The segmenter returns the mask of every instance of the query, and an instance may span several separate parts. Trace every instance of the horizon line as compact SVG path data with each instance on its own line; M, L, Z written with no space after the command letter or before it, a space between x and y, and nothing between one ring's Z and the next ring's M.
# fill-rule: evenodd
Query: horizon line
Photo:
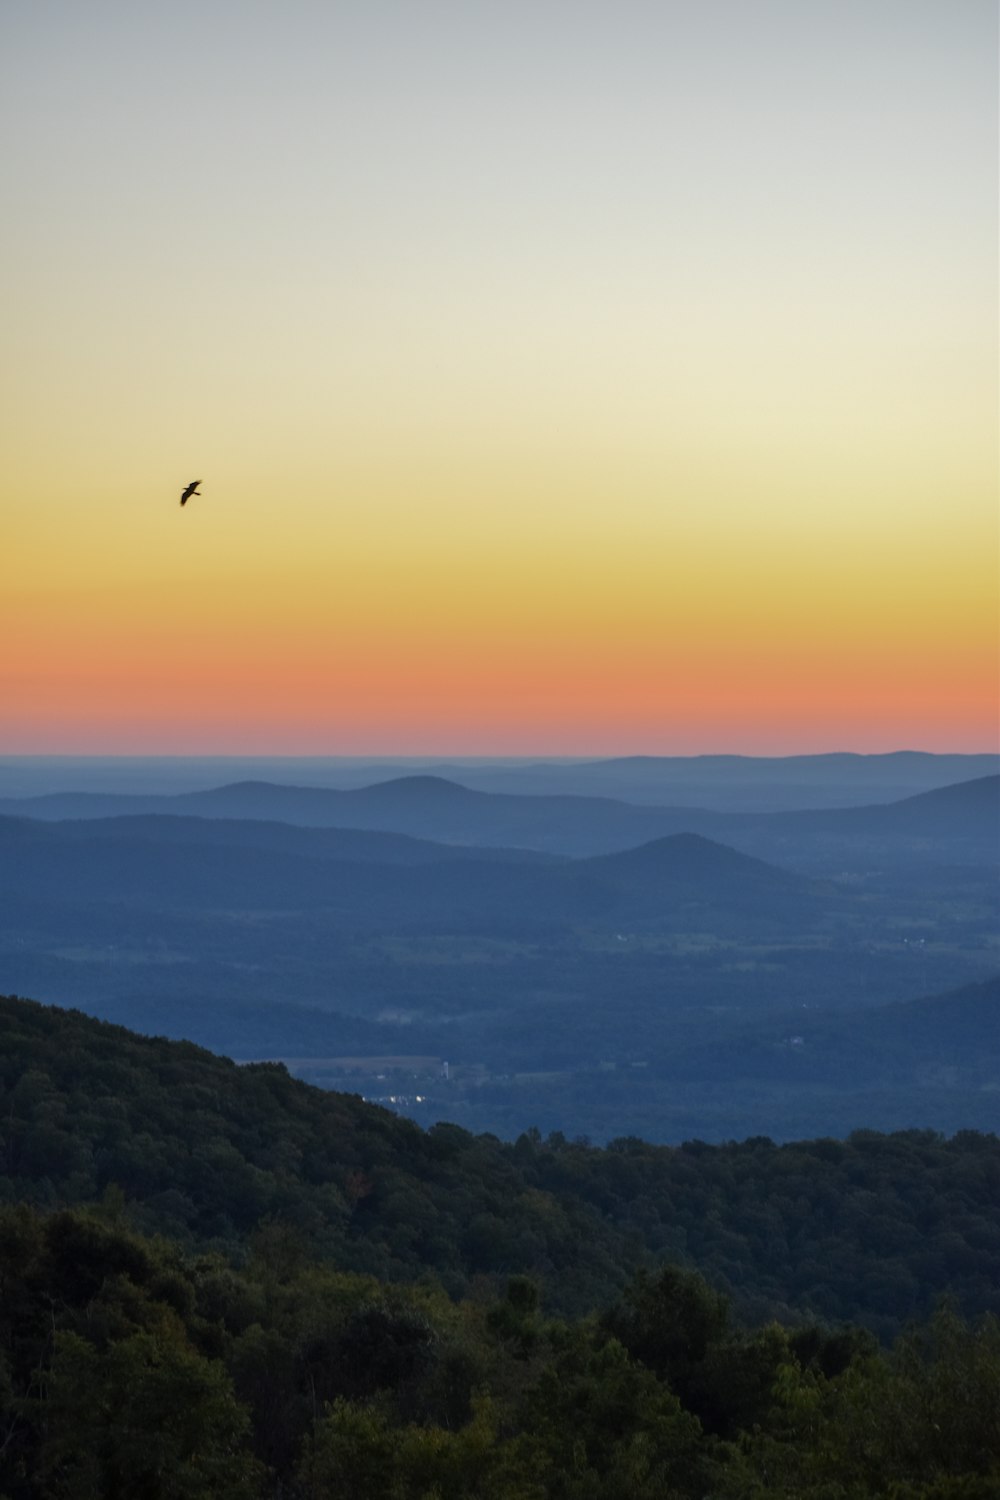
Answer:
M545 751L507 754L484 751L465 752L458 750L375 752L257 751L83 751L61 750L0 751L0 762L52 760L94 761L336 761L357 763L462 761L512 764L528 762L585 763L624 760L669 760L730 759L753 760L820 759L845 755L861 759L882 759L914 755L933 757L1000 757L1000 745L988 748L927 749L904 745L891 750L858 750L842 747L821 750L743 751L737 749L692 751L649 751L645 750L597 751Z

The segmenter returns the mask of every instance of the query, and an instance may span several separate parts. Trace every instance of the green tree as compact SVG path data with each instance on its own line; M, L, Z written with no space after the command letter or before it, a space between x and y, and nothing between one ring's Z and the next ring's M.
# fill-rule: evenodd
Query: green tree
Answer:
M42 1438L40 1468L46 1500L182 1500L251 1500L260 1493L262 1471L247 1449L248 1414L235 1400L226 1370L170 1337L142 1332L120 1341L102 1351L75 1333L57 1333L52 1361L38 1405Z

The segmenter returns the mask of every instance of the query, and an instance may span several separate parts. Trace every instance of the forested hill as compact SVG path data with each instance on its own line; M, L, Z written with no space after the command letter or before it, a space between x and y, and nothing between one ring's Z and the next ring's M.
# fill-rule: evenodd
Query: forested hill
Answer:
M579 1312L607 1301L637 1267L669 1260L699 1269L754 1317L854 1319L887 1336L949 1291L969 1314L1000 1309L1000 1140L968 1131L948 1141L929 1132L857 1133L845 1142L825 1140L778 1146L763 1138L713 1148L694 1141L674 1150L625 1139L603 1149L530 1134L510 1145L445 1124L428 1131L352 1096L324 1092L294 1080L279 1065L240 1066L188 1044L145 1038L81 1015L7 997L0 1005L0 1199L69 1207L122 1193L130 1223L144 1232L164 1232L192 1248L213 1245L235 1255L266 1221L289 1224L311 1252L339 1267L402 1282L433 1273L456 1295L482 1276L528 1273L540 1281L547 1306Z

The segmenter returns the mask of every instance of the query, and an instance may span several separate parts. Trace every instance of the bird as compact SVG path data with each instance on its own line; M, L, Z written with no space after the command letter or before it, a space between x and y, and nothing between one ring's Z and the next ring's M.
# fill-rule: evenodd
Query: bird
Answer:
M180 499L180 504L182 508L188 499L193 495L200 494L198 487L202 481L198 480L189 483L182 492Z

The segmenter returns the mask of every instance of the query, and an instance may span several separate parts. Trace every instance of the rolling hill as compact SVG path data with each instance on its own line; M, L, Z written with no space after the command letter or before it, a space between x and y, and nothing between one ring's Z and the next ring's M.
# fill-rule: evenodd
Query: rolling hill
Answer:
M820 895L809 882L692 834L675 835L616 857L558 861L469 849L443 848L384 835L336 830L296 830L273 824L139 816L88 822L44 823L27 819L0 819L0 849L5 851L13 897L51 903L103 902L159 910L325 910L329 922L350 928L500 931L655 918L663 926L677 925L692 902L710 906L715 927L724 932L750 912L770 931L781 932L819 909Z
M413 776L346 791L249 782L171 797L119 796L69 793L0 802L0 813L48 821L146 815L280 822L298 826L374 831L469 847L507 847L578 856L619 851L675 833L697 833L764 858L819 868L875 859L897 864L913 860L991 862L1000 861L1000 776L992 775L934 790L893 803L850 808L774 813L723 813L693 808L639 806L604 798L482 793L433 776Z

